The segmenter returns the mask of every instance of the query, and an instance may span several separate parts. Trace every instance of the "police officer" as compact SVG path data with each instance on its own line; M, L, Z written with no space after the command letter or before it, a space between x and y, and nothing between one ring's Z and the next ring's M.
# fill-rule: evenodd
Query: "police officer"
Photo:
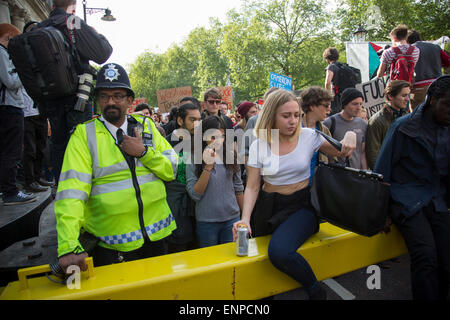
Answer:
M85 260L87 253L80 240L85 234L93 235L98 242L91 254L96 266L150 257L167 253L164 239L171 234L176 225L166 200L164 181L173 181L177 167L177 156L171 146L160 134L151 120L141 115L127 115L127 111L134 99L134 93L130 86L129 78L124 68L117 64L110 63L103 66L98 73L95 95L103 116L78 125L71 137L64 158L55 204L58 238L58 261L65 272L69 265L78 265L82 270L86 270Z

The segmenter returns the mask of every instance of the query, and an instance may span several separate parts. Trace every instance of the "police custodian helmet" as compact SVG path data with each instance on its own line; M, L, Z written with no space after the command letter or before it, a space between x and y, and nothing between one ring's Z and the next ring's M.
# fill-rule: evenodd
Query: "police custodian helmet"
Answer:
M127 73L123 67L117 64L113 63L107 63L98 71L97 78L96 86L94 92L96 95L99 89L115 89L119 88L122 89L126 89L130 95L134 98L135 94L131 88L129 78Z

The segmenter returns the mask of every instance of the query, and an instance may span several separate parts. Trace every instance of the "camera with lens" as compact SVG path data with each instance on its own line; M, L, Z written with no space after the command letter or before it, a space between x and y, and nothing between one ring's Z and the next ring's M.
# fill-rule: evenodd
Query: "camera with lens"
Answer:
M74 108L77 111L84 112L91 93L93 88L93 82L95 79L98 71L91 66L89 68L86 72L79 76L79 84L77 94L78 99Z

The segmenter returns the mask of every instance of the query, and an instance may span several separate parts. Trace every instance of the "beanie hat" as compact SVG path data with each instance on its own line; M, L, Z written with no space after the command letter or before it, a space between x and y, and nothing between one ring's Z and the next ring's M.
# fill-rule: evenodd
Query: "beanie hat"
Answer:
M245 117L245 116L252 107L255 106L255 103L247 101L245 101L241 103L238 108L237 111L241 116L241 117Z
M354 88L347 88L342 92L341 99L342 108L343 108L349 103L355 99L360 97L364 99L364 97L362 93L358 90Z

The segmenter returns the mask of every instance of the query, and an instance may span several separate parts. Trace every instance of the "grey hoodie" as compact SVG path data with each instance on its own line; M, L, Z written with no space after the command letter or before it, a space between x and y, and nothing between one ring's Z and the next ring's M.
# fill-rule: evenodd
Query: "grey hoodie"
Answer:
M22 92L23 86L12 62L6 48L0 44L0 80L1 84L0 97L0 108L4 105L13 106L22 109L24 108L24 102Z

